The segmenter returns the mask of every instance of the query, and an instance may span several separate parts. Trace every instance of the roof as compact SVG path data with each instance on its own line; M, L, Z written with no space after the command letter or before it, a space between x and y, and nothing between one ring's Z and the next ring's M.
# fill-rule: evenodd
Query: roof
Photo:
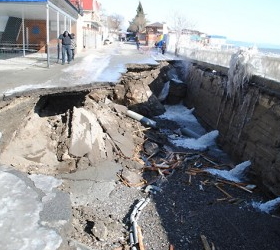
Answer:
M162 28L163 27L163 23L155 22L156 23L149 24L145 27L158 27Z
M226 39L226 36L214 35L210 35L207 37L211 38L224 39Z
M91 10L98 11L100 8L100 3L96 0L81 0L81 1L83 5L83 9L86 10Z
M70 1L66 0L0 0L0 16L11 16L20 18L24 15L24 19L39 20L46 20L46 3L50 3L58 9L60 13L64 12L72 20L77 20L78 16L78 10L72 5ZM56 12L50 11L49 17L50 21L56 21L57 17Z
M82 6L84 10L92 10L93 8L93 0L82 0L81 3L82 1Z

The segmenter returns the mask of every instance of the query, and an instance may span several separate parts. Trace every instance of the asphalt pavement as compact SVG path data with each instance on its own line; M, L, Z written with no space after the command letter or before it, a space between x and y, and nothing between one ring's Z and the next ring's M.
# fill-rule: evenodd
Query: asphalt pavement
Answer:
M116 42L109 45L104 45L100 48L83 51L77 54L76 59L69 64L62 65L61 62L52 64L48 69L45 62L42 63L42 58L35 59L33 58L22 58L4 59L0 60L0 95L2 99L8 96L15 95L20 95L25 92L36 91L40 89L54 89L58 88L89 87L97 83L104 82L116 83L126 70L126 64L132 63L143 64L157 64L159 60L164 60L169 58L168 56L159 54L154 50L144 46L138 51L134 43L124 43Z

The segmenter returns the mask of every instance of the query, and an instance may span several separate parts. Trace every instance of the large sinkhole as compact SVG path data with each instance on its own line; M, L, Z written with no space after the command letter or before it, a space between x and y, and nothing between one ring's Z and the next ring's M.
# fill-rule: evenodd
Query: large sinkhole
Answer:
M37 103L34 109L35 113L38 113L39 117L52 116L68 113L66 112L73 110L74 105L77 108L84 106L85 98L88 93L89 92L77 92L79 93L73 92L75 93L66 93L68 94L63 93L44 96L41 97Z
M44 182L51 186L54 182L51 176L63 181L55 196L48 193L42 200L43 207L47 207L40 215L40 226L55 229L62 238L61 249L77 249L82 246L97 249L140 249L140 243L148 249L165 249L194 250L201 249L209 244L215 249L278 249L280 242L278 199L266 203L271 197L265 196L257 182L252 177L250 161L234 162L219 148L219 131L210 126L203 117L196 117L196 108L188 102L190 73L189 65L183 62L161 62L158 66L140 65L129 65L127 71L117 85L82 92L54 93L35 98L15 99L1 109L1 113L9 118L18 113L16 126L8 120L2 119L1 128L3 135L7 134L1 148L1 164L12 166L14 170L24 173L34 181L40 178L40 188ZM217 77L216 73L207 70L206 78ZM48 212L52 214L51 219L47 217Z

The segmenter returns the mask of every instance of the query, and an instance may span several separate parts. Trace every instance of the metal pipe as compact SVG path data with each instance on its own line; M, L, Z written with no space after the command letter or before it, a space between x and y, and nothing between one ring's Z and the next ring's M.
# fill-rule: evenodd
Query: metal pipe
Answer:
M187 128L181 128L181 133L186 136L189 137L195 138L196 139L200 137L201 136Z
M49 26L49 6L50 5L46 4L46 34L47 32L46 36L46 40L47 52L47 66L49 69L50 65L50 61L49 46L49 39L50 41L49 33L49 29L50 31Z
M23 48L23 57L25 57L25 22L24 11L22 14L22 34Z
M143 124L149 126L153 128L157 128L156 122L137 113L133 111L129 110L127 110L127 115L132 118L136 120L141 122Z

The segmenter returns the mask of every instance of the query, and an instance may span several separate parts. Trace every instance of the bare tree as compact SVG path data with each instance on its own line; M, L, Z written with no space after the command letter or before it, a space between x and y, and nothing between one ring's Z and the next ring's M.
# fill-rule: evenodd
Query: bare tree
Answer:
M107 20L108 26L109 29L111 33L118 33L121 29L122 23L123 25L124 18L123 16L116 14L108 16Z
M192 29L195 27L195 24L191 21L187 19L186 15L182 14L177 11L173 13L170 19L171 19L171 27L173 31L174 31L176 35L175 48L175 55L178 56L180 46L182 35L183 34Z

